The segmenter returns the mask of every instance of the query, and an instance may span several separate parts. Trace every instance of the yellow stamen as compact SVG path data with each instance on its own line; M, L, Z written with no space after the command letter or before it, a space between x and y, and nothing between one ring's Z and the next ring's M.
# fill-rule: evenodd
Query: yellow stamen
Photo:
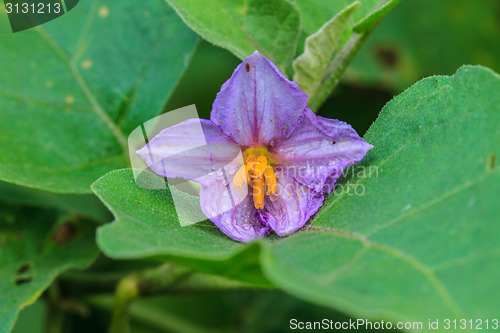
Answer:
M252 193L254 205L256 209L264 209L264 200L265 194L270 195L274 194L277 189L277 184L274 172L271 166L268 165L267 157L263 155L258 156L256 159L254 154L248 156L245 163L236 173L233 180L236 189L240 190L244 183L251 184L252 188ZM267 193L264 191L267 183Z
M263 209L264 207L264 180L262 176L258 178L254 178L252 181L253 195L253 199L254 205L256 209Z
M247 183L250 183L251 180L250 175L250 170L252 169L254 161L255 161L255 157L254 155L250 155L247 160L245 164L246 175Z
M253 169L252 167L253 172L251 176L253 177L251 178L258 178L263 177L264 171L267 166L267 158L264 156L259 156L255 162L253 164Z
M265 187L264 178L264 171L267 166L267 158L264 156L259 156L256 161L252 165L252 169L253 173L251 175L252 178L253 198L254 205L256 209L264 209L264 197L265 193L264 191Z
M244 183L249 185L250 181L250 176L249 171L250 171L255 160L255 156L251 155L247 160L245 164L239 168L239 169L236 173L233 179L233 183L235 186L236 190L241 190Z
M275 175L274 171L271 166L267 166L264 172L265 181L267 185L267 195L273 195L277 190L277 184Z
M243 185L243 183L247 183L247 176L246 167L244 164L236 173L233 179L233 184L234 184L236 189L239 190L241 190Z

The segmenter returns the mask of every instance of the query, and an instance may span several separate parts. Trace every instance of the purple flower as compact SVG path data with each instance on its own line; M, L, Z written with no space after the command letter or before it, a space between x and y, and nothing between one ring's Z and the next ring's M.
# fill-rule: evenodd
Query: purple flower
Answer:
M372 146L359 137L350 125L340 121L316 116L307 106L307 96L295 82L290 81L267 59L255 52L238 66L229 80L223 85L214 102L210 120L191 119L162 131L138 152L155 173L171 178L177 177L195 181L201 184L200 200L202 212L228 236L236 240L246 242L265 236L271 229L281 236L287 235L302 227L321 206L325 195L331 191L336 180L345 168L362 160Z

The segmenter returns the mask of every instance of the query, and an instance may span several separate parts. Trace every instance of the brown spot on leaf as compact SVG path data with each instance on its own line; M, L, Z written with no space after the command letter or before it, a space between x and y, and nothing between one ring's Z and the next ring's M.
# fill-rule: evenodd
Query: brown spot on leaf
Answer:
M486 170L489 172L492 172L496 167L496 156L495 154L491 154L488 158L486 166Z
M21 274L25 273L30 270L32 266L31 263L25 263L20 266L16 272L17 274Z
M376 59L385 67L391 69L396 68L400 60L400 56L399 52L395 47L386 45L380 45L375 48L374 53Z
M31 282L33 278L31 277L21 277L16 279L15 278L14 284L17 286Z
M68 95L67 97L66 95L65 102L69 104L75 103L74 102L75 100L73 96L72 95Z
M103 5L99 7L98 12L99 17L104 18L106 18L109 14L109 8L107 6Z
M86 59L88 60L85 60L81 62L81 66L83 69L87 69L93 66L93 64L92 60Z
M247 72L251 71L250 70L250 65L247 63L245 66Z
M76 229L74 223L71 221L66 221L59 226L54 233L52 237L53 242L57 244L63 244L67 243L73 239L75 237L76 233Z

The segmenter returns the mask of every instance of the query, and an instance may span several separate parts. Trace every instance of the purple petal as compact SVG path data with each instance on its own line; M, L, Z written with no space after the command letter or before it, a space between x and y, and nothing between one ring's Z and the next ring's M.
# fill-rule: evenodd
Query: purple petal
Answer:
M244 146L266 145L272 140L277 140L287 137L295 126L299 116L305 109L307 102L307 95L301 91L296 82L288 81L272 62L255 52L238 66L229 80L225 82L214 103L210 119L237 143Z
M303 226L309 219L321 206L324 200L324 196L308 187L300 184L286 174L285 170L277 170L277 178L278 190L274 195L266 197L266 203L263 211L259 213L261 219L267 223L278 235L282 236L290 234Z
M252 199L245 186L242 190L236 190L231 181L225 186L225 180L221 179L202 187L200 194L201 209L208 218L228 236L238 241L247 242L263 237L269 232L269 227L261 223L256 217L255 210Z
M373 146L364 141L349 124L333 119L329 119L317 116L308 108L302 115L296 130L286 139L276 144L271 150L280 165L286 166L289 176L301 183L317 191L328 193L333 189L333 185L345 168L362 160L366 154Z
M243 164L240 147L222 133L218 127L208 120L200 119L189 119L177 125L164 129L145 146L137 152L147 163L151 170L160 175L170 178L178 177L199 182L203 184L211 181L215 171L231 164Z

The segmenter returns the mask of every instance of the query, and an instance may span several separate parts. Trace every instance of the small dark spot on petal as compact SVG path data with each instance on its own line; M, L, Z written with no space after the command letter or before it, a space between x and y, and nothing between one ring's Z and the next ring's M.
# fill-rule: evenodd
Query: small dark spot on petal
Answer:
M275 143L272 139L269 143L269 147L273 147L275 144Z
M32 266L31 263L24 263L26 264L22 264L19 268L18 267L17 274L21 274L25 273L30 270Z
M488 172L492 172L496 167L496 156L495 154L491 154L488 158L486 165L486 169Z
M33 278L31 277L19 277L21 278L17 278L14 282L16 286L17 286L27 283L31 282Z
M59 226L54 233L52 237L52 240L57 244L64 244L70 241L75 237L76 233L76 229L74 223L71 221L66 221Z
M391 46L384 45L380 45L375 48L374 53L376 59L385 67L391 69L395 68L398 64L400 59L400 55L398 51L395 47Z
M332 144L335 145L336 143L336 141L332 141Z
M247 72L251 71L250 70L250 65L247 63L245 66Z

